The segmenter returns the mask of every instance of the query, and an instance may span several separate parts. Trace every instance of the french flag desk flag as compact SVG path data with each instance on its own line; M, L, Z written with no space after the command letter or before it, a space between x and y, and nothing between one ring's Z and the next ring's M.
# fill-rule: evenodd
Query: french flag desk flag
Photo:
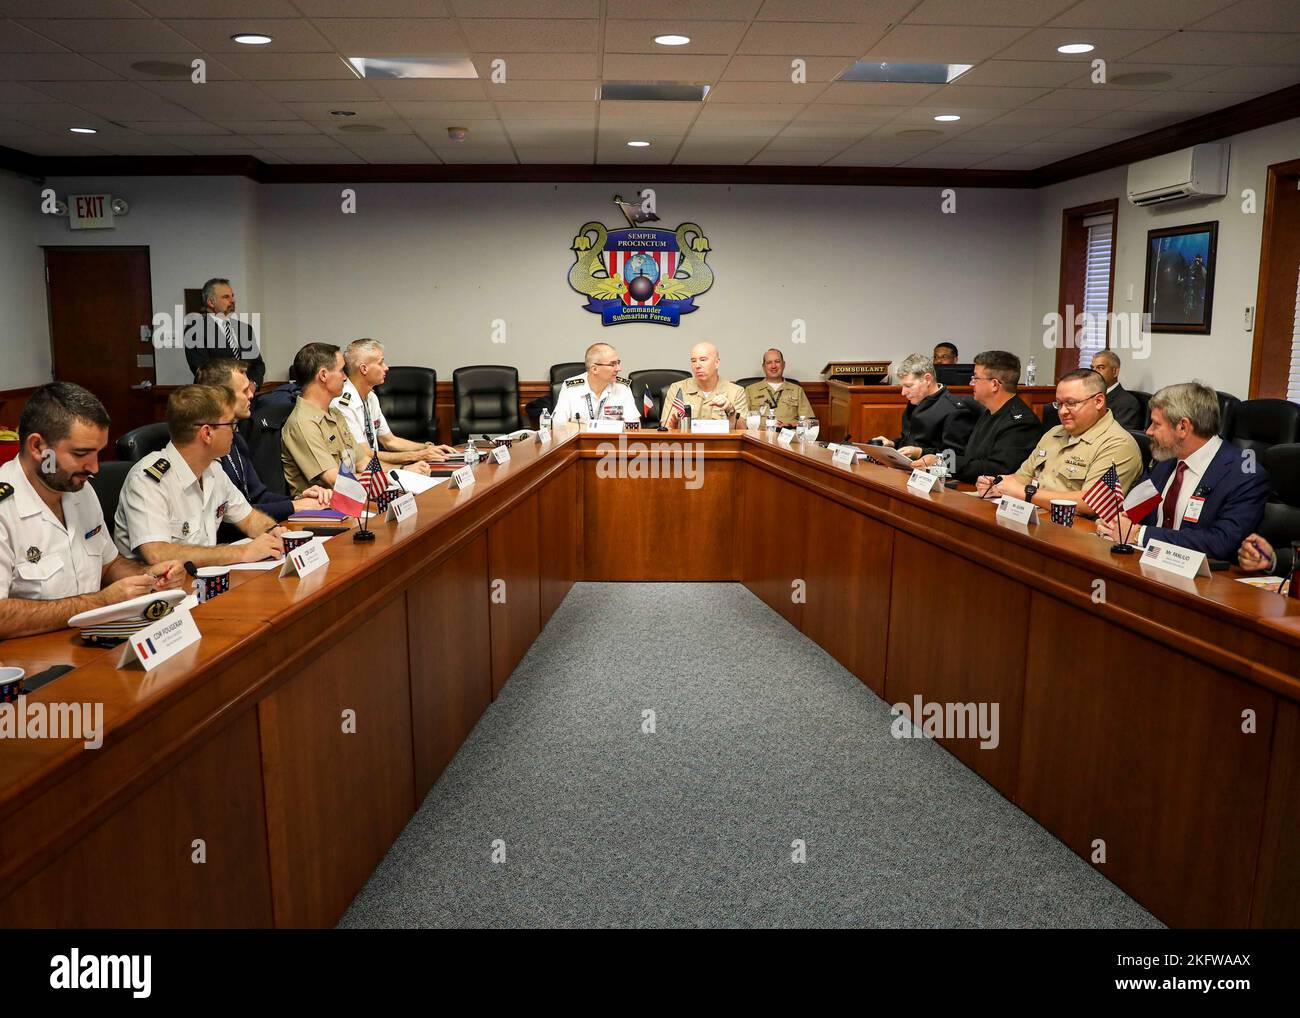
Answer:
M346 465L340 465L330 501L330 508L343 513L347 516L360 519L366 504L368 496L362 484Z

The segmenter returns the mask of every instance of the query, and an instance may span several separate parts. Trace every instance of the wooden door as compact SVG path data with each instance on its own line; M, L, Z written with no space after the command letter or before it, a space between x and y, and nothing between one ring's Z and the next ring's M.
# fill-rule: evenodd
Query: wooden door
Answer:
M147 247L45 248L48 302L54 377L60 381L77 382L102 400L112 419L109 444L103 455L112 459L115 440L128 430L156 420L152 390L156 382L153 343L141 339L141 329L152 324L152 302L149 251Z

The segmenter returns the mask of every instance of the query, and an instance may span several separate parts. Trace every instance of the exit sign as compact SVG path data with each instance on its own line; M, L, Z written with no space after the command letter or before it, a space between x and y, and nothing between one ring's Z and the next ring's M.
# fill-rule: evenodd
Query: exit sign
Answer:
M95 194L93 195L69 195L69 217L71 230L114 228L114 219L111 204L111 194Z

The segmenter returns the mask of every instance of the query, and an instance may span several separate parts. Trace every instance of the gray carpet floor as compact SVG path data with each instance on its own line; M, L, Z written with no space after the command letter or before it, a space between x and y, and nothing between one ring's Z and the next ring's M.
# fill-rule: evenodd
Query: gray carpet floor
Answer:
M577 584L339 923L343 927L775 927L798 926L927 927L1160 927L1155 918L932 741L891 737L889 705L739 584ZM643 710L654 710L656 733L642 734ZM806 843L806 863L791 862L795 838ZM496 841L504 842L504 862L491 859Z

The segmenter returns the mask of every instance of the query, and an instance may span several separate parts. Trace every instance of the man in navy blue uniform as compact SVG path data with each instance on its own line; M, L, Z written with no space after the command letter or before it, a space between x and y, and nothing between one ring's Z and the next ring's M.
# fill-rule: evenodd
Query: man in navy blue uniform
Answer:
M327 507L332 491L315 485L309 488L298 499L270 490L258 475L253 464L251 452L242 435L236 430L229 454L220 458L222 469L254 508L261 510L278 522L284 520L296 511ZM232 359L210 360L200 366L196 375L199 384L223 386L235 393L235 417L242 422L251 415L251 400L256 388L248 377L245 362Z
M1162 499L1143 520L1133 539L1138 545L1156 540L1202 552L1212 559L1235 560L1242 541L1258 527L1271 491L1271 480L1252 455L1219 437L1220 413L1216 391L1195 381L1168 386L1158 391L1150 400L1151 422L1146 432L1151 439L1155 468L1140 480L1149 479ZM1116 527L1099 519L1096 527L1103 536L1114 537Z

